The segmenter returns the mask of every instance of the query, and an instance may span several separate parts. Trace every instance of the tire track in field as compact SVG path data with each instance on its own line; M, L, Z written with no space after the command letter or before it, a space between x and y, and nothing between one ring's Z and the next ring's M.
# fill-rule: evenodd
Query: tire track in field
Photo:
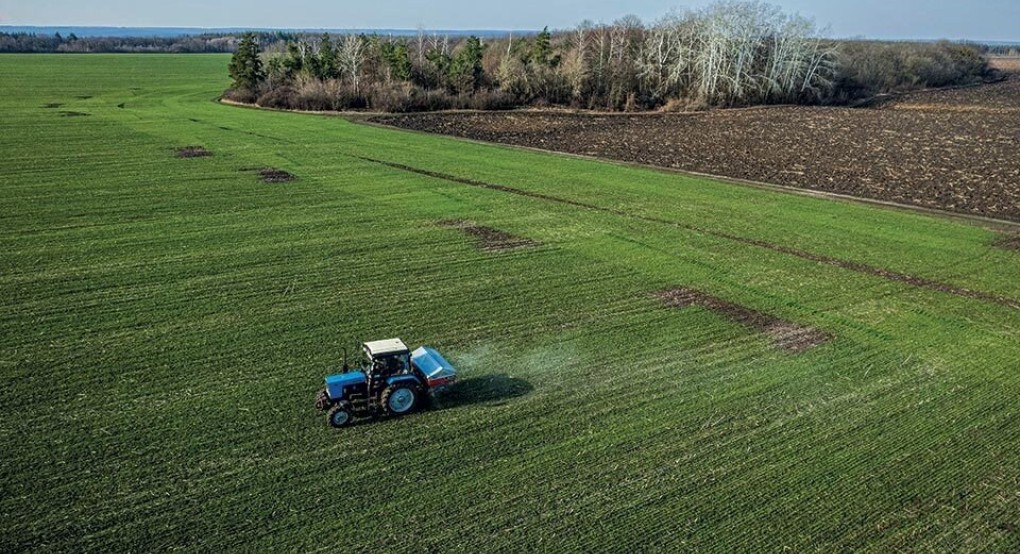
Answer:
M247 135L289 144L294 144L294 141L276 136L267 135L252 131L230 127L195 118L188 118L191 122L203 125L223 131L241 133Z
M777 244L763 240L745 237L694 225L651 216L636 214L616 209L555 196L419 168L403 164L361 156L352 156L357 159L416 174L465 185L508 193L644 221L672 226L722 239L733 241L868 275L875 276L925 289L954 295L965 298L990 302L1020 310L1020 301L986 292L974 290L866 264L815 253Z

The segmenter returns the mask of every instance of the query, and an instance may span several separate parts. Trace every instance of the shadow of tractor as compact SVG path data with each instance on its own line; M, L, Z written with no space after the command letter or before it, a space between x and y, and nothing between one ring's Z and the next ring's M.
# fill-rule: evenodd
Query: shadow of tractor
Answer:
M441 410L477 404L500 405L512 399L523 396L532 391L534 387L525 380L504 375L488 375L461 380L455 383L442 393L433 401L433 408Z
M471 378L456 382L444 391L433 397L426 397L420 408L425 411L440 411L473 405L500 406L515 398L523 396L531 392L535 388L525 380L504 375L490 375ZM356 427L394 419L391 417L359 416L347 426Z

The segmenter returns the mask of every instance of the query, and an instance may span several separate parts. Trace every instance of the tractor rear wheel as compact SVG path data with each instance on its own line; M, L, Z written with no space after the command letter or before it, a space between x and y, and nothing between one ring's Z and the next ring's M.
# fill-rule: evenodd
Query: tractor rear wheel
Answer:
M388 415L398 416L408 414L414 411L420 403L420 394L416 386L408 384L396 384L387 388L380 397L381 405Z
M353 415L352 408L349 402L341 401L330 408L327 414L329 425L335 428L340 428L349 425L353 420Z

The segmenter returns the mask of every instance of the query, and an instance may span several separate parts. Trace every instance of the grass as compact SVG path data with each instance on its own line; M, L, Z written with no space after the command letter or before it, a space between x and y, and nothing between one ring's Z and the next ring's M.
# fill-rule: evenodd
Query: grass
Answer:
M464 551L719 550L1015 551L1020 545L1020 339L1020 309L920 287L725 238L737 236L929 279L1014 300L1020 299L1020 254L993 247L995 232L956 220L748 188L717 181L363 126L336 118L240 109L211 102L226 85L225 56L0 56L0 187L0 372L0 550ZM437 411L334 431L311 405L324 375L337 369L342 345L392 336L436 346L459 368L466 388ZM680 285L831 334L832 341L798 355L778 349L766 336L705 308L666 309L651 293ZM468 220L539 244L506 252L479 251L476 238L438 222ZM364 160L370 158L535 193L530 196L410 172ZM258 176L264 167L296 174L293 183L264 183ZM203 146L209 157L177 158L183 146ZM548 195L598 208L545 200Z

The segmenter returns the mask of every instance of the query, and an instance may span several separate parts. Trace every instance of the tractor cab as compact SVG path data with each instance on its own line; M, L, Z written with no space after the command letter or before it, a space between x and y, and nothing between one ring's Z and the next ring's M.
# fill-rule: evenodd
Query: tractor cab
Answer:
M411 353L407 346L399 339L388 339L363 343L363 351L365 356L364 365L365 374L371 374L383 377L388 377L396 375L408 374L412 372L411 359Z

